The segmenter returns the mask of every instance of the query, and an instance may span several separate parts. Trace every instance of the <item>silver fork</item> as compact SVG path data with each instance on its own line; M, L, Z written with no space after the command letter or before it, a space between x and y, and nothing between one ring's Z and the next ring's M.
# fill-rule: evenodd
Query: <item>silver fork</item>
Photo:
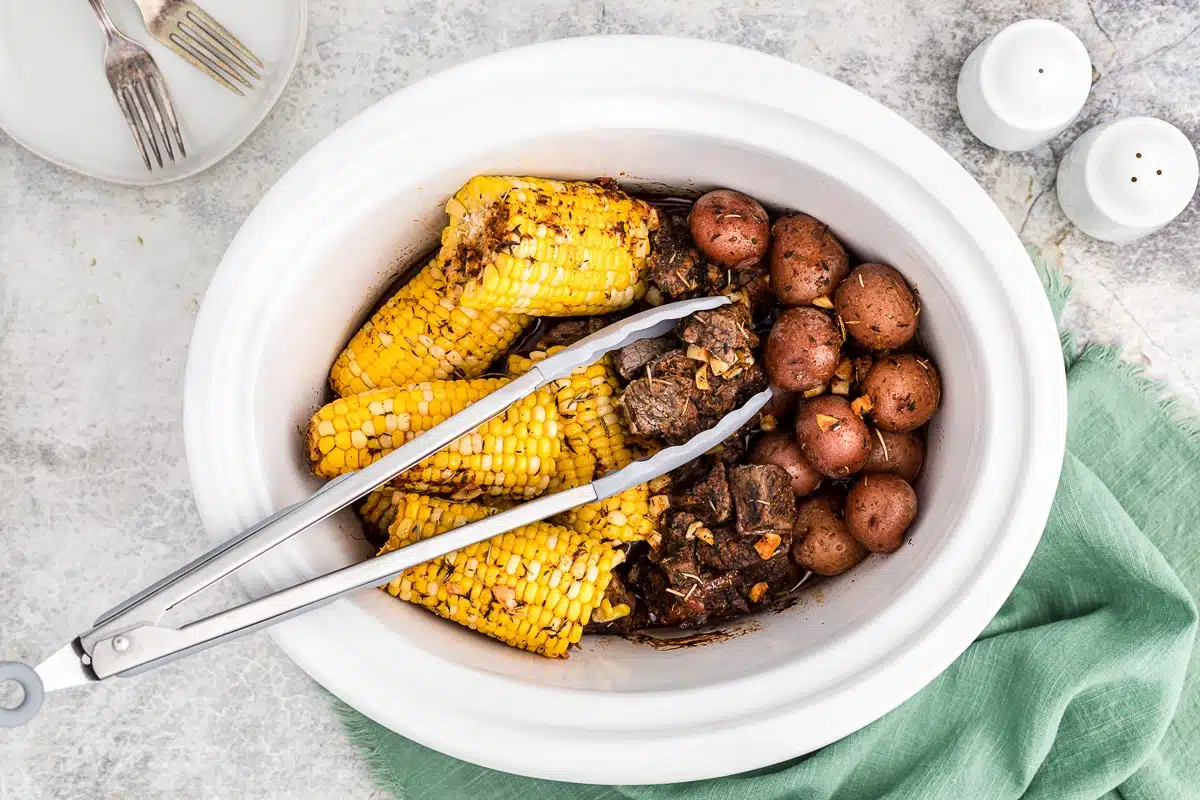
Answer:
M147 28L155 38L227 88L240 95L245 94L234 81L248 89L253 89L252 81L261 81L260 69L265 69L263 62L259 59L223 26L191 0L135 0L141 12Z
M175 147L181 159L186 157L186 151L175 111L160 70L150 54L140 45L120 32L106 10L102 0L88 0L106 33L105 69L107 78L119 106L131 130L147 170L152 172L151 151L158 166L163 167L162 149L166 150L167 156L172 163L176 161Z

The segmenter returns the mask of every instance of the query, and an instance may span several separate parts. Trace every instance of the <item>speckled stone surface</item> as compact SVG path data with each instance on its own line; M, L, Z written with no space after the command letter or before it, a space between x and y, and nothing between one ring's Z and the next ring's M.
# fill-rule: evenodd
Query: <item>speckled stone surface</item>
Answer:
M1200 405L1200 200L1155 237L1120 247L1091 240L1069 226L1058 207L1052 185L1058 158L1074 137L1092 125L1124 114L1160 115L1200 141L1200 6L1193 0L976 0L903 0L645 3L632 0L485 3L459 1L328 0L312 4L305 56L278 108L239 151L212 170L181 185L140 191L104 185L45 164L0 134L0 483L0 657L34 661L55 649L125 593L159 577L207 545L190 494L180 426L182 380L191 328L207 283L227 244L263 192L302 154L330 131L391 91L463 60L539 40L596 33L660 33L720 40L782 56L835 76L898 111L939 142L981 182L1025 240L1075 284L1067 319L1087 340L1119 342L1195 407ZM322 692L261 634L136 679L56 696L36 722L20 731L0 731L0 800L56 798L366 798L378 796L361 762L343 736ZM955 85L959 65L976 43L1011 21L1036 16L1056 19L1079 33L1099 75L1081 119L1052 144L1024 154L999 154L973 139L956 114ZM235 598L228 587L198 602L210 610Z

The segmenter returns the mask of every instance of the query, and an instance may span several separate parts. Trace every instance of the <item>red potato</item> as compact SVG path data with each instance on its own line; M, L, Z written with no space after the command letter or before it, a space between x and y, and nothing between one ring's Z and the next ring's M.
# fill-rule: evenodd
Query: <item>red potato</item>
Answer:
M817 471L831 478L845 478L860 471L866 463L870 450L868 426L851 408L850 402L840 396L822 395L806 401L798 411L796 421L796 437L805 457Z
M814 308L793 308L786 311L777 319L769 334L765 350L766 369L773 384L793 392L804 392L824 385L829 382L837 368L840 358L841 336L829 316Z
M723 267L738 270L755 265L766 256L770 243L770 225L767 213L757 201L745 194L730 190L717 190L705 194L696 201L688 217L688 224L694 243L708 260Z
M906 432L918 428L931 418L940 404L941 388L937 370L929 359L911 354L893 354L877 359L859 388L868 401L869 409L876 426L890 432Z
M846 524L829 497L818 497L805 502L798 511L797 520L793 528L792 556L797 565L823 576L833 576L843 573L858 564L868 555L868 551L849 532Z
M835 307L849 336L871 350L889 350L899 348L911 340L917 329L917 315L919 308L915 295L901 274L893 268L882 264L872 263L857 266L838 287L835 296Z
M766 434L756 442L750 453L749 459L751 464L773 464L786 470L791 480L791 489L798 498L808 495L819 487L823 478L822 474L815 469L804 456L799 445L791 434L782 432Z
M874 426L871 430L871 450L863 471L867 473L887 473L894 474L911 483L918 475L922 466L925 453L925 445L923 440L913 432L893 433Z
M888 474L867 474L858 479L847 494L844 513L847 529L852 536L871 552L880 553L893 553L901 546L904 533L917 515L917 497L911 486L900 477Z
M770 257L770 281L772 290L781 303L790 306L808 305L822 296L829 302L834 291L850 272L848 257L843 247L832 235L824 223L806 214L793 214L780 218L772 228L772 245Z

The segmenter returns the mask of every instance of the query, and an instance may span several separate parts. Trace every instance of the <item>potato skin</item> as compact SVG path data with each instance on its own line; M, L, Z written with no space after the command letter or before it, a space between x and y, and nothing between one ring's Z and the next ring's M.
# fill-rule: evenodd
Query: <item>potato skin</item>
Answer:
M834 297L835 307L849 335L870 350L887 350L899 348L911 340L917 329L917 302L914 294L901 274L891 266L875 263L857 266L838 287Z
M866 464L862 470L866 473L883 473L894 474L911 483L918 475L922 466L925 453L925 442L913 432L891 433L876 427L871 430L871 447Z
M765 351L765 364L772 383L789 391L802 392L825 385L832 378L840 357L841 337L830 317L815 308L793 308L783 312L775 322L768 336Z
M707 259L723 267L741 269L756 264L766 256L770 243L770 225L767 213L757 201L745 194L730 190L717 190L705 194L696 201L688 217L689 228L694 242Z
M834 576L844 572L861 562L869 554L865 547L849 534L845 521L839 516L832 500L826 496L809 500L800 507L793 531L792 557L798 566L824 576Z
M774 432L764 436L757 441L750 452L749 460L750 464L773 464L786 470L791 478L791 489L797 497L802 497L816 490L822 482L823 476L808 462L795 439L791 434L783 432Z
M832 235L825 224L806 214L794 214L780 218L772 228L772 244L770 256L770 283L772 290L781 303L788 306L803 306L822 296L832 297L833 292L849 273L849 259L843 247Z
M908 483L898 476L886 474L868 474L858 479L847 494L844 516L849 533L867 549L876 553L891 553L899 549L903 541L903 535L917 515L917 500L915 492Z
M877 427L893 433L912 431L927 422L939 407L941 396L940 380L936 368L929 359L911 354L893 354L878 359L862 382L860 390L871 401L871 413Z
M850 403L843 396L821 395L805 401L798 411L796 421L796 438L804 455L816 470L830 478L845 478L861 470L866 463L870 450L869 432L866 423L851 410ZM834 422L819 418L834 418Z

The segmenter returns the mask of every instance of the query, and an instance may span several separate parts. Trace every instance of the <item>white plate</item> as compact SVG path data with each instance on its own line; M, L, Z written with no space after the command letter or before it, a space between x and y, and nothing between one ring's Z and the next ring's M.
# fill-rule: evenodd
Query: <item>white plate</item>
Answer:
M103 67L105 37L86 0L0 0L0 128L32 152L58 165L89 176L116 183L149 186L178 180L201 172L230 154L263 120L281 95L302 51L306 26L306 0L202 0L204 8L267 64L262 82L240 98L151 38L132 0L107 0L108 10L123 32L149 49L165 76L181 125L189 157L147 173L126 123L112 95Z

